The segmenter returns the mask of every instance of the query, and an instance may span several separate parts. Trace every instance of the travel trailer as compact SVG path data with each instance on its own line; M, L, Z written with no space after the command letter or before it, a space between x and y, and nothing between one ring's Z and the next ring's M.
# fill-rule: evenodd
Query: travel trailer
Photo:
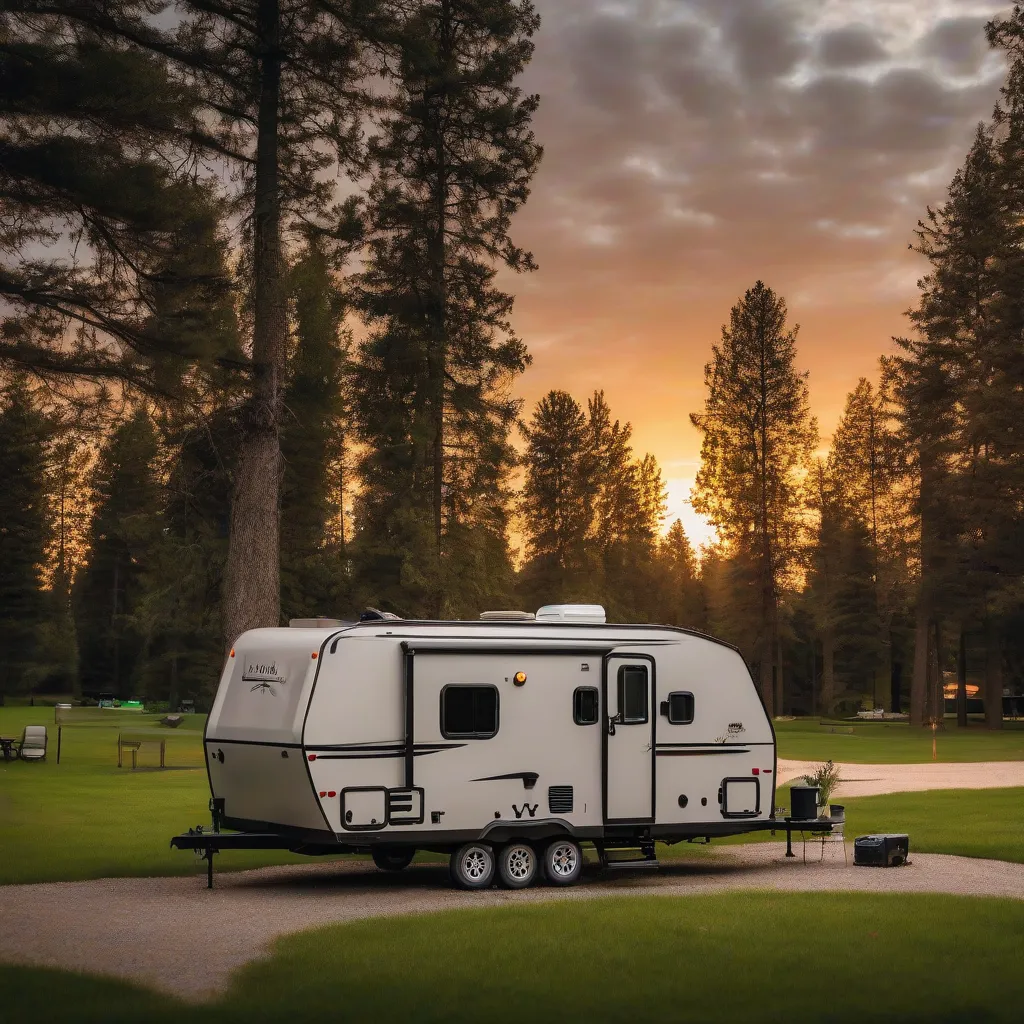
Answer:
M607 624L601 607L564 605L527 612L489 612L478 621L408 621L370 611L359 623L294 619L291 628L256 629L241 636L228 657L204 736L215 829L174 837L174 845L206 852L212 885L212 856L222 848L277 847L310 854L368 851L381 869L401 870L419 849L450 854L452 881L462 888L524 887L541 878L557 886L578 882L584 860L581 844L591 844L606 865L657 866L653 845L787 827L774 818L776 738L749 672L736 648L699 633L665 626Z

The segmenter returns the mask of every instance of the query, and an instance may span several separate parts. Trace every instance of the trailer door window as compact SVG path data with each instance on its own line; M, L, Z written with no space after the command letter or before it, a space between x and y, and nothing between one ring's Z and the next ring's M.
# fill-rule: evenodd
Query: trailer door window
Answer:
M691 724L694 719L694 697L692 693L686 692L673 692L668 695L668 700L663 703L663 711L666 715L670 724Z
M445 738L467 738L486 739L494 736L498 730L498 692L495 686L451 684L441 690L441 732Z
M618 675L618 705L622 724L639 724L648 722L648 669L646 665L626 665L619 668Z
M574 691L573 700L573 714L575 725L589 725L596 724L599 719L598 691L596 687L579 687Z

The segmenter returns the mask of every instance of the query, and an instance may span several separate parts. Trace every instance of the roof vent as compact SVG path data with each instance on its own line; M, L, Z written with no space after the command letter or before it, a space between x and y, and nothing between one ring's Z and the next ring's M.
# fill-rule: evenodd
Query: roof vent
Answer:
M397 620L401 617L393 613L373 608L368 608L360 614L360 622L386 620Z
M289 620L289 626L296 628L319 628L340 626L347 624L342 620L333 618L316 617L312 618L294 618Z
M480 619L489 621L506 620L524 621L529 620L534 620L535 616L534 613L518 610L495 610L491 611L485 611L480 613Z
M536 614L536 621L557 622L571 622L606 623L605 609L601 605L583 604L562 604L560 605L547 605L540 608Z

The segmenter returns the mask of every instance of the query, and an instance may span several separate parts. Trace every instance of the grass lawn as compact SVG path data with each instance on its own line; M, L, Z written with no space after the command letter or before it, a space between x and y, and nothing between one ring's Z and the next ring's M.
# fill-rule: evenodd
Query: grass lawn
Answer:
M934 790L845 799L841 801L846 811L845 836L850 843L858 835L882 832L905 832L910 836L911 852L943 853L1024 863L1024 788L976 790ZM786 832L782 831L773 836L763 833L713 840L710 850L721 844L768 841L784 841ZM677 850L687 857L694 846L681 844L668 848L658 858L671 859ZM789 807L789 789L787 785L777 791L777 806ZM799 853L799 834L794 832L793 842ZM826 852L826 856L842 856L837 846L836 851Z
M201 752L202 716L189 716L178 730L163 729L147 716L125 716L125 731L151 731L167 737L167 764L181 769L162 771L116 768L117 725L87 725L64 728L61 764L56 765L56 729L51 708L0 708L0 736L19 736L25 724L46 724L51 739L46 763L0 762L0 884L137 875L200 874L206 867L189 853L168 848L171 835L208 820L208 785ZM914 851L954 853L1024 862L1024 790L1012 789L912 793L846 800L848 837L875 831L908 831ZM308 863L309 859L277 851L240 851L219 855L217 869L228 870L282 863ZM696 846L678 846L664 854L668 858L704 855ZM158 762L156 747L142 748L139 765L150 768ZM874 743L893 742L898 747L907 737L885 732L875 734ZM787 787L777 793L776 805L789 806ZM780 730L780 746L792 734ZM856 728L886 729L875 724ZM1004 740L982 733L982 739ZM766 832L756 838L771 839Z
M932 761L932 734L930 729L912 728L904 722L820 723L817 718L775 722L779 757L785 759L863 763L919 763ZM971 722L966 729L958 729L953 718L947 718L937 735L937 760L944 762L1024 760L1024 721L1005 721L1001 731L988 731L979 723Z
M79 725L63 728L61 763L56 764L57 732L52 708L0 707L0 735L20 737L25 724L46 725L49 745L45 763L0 762L0 884L139 875L147 876L204 873L205 865L188 852L169 849L169 838L193 825L209 822L209 791L201 744L204 716L189 716L177 730L157 726L159 716L131 715L110 718L127 732L147 731L167 738L166 764L175 768L166 771L117 769L117 725ZM308 862L308 858L275 851L244 851L219 854L217 870L239 869L273 863ZM139 751L139 766L150 769L159 763L158 749L150 744Z
M1024 902L935 896L839 894L774 894L745 892L696 897L645 897L461 911L326 927L279 940L270 956L239 971L228 994L198 1008L121 983L44 969L0 968L4 1010L12 1021L43 1013L47 1022L170 1021L184 1014L197 1023L329 1019L425 1024L429 1022L714 1021L787 1022L797 1019L842 1022L881 1021L1019 1021L1024 992L1019 950L1024 939Z

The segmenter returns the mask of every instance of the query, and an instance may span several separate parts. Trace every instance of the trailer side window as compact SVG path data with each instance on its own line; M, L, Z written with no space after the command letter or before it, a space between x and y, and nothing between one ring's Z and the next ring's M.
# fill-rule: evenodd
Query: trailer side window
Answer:
M576 688L573 697L573 717L576 725L590 725L595 724L599 721L598 700L598 691L596 687L585 686Z
M691 724L694 719L694 697L692 693L686 692L673 692L668 695L668 700L662 703L662 713L666 715L670 724Z
M494 736L498 730L498 692L496 687L487 685L470 685L452 684L444 687L441 692L441 733L447 738L467 738L486 739Z
M648 722L648 670L646 665L625 665L618 670L618 706L622 724L639 724Z

